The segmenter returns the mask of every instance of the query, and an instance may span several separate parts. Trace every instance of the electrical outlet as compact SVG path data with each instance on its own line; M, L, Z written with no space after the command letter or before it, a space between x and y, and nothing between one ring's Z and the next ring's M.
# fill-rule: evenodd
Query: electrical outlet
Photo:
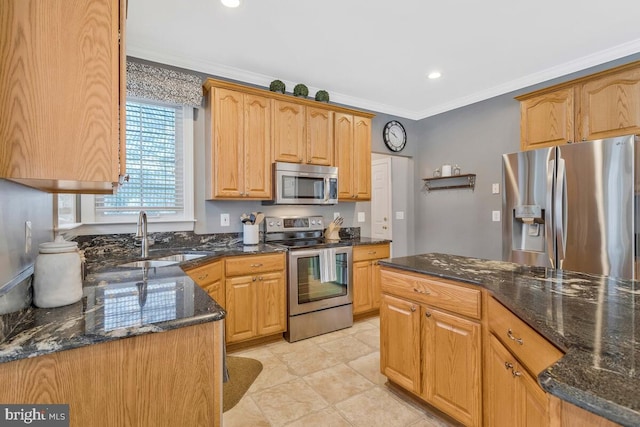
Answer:
M365 218L365 212L358 212L357 217L358 222L362 222L361 223L366 221Z
M403 220L404 218L404 211L397 211L396 214L396 219L399 220Z
M25 254L29 254L31 252L32 242L32 225L31 221L26 221L25 224Z
M499 183L493 183L492 186L492 194L499 194L500 190L499 189Z
M492 211L492 221L495 222L499 222L501 220L500 215L500 211Z
M230 226L230 216L228 213L224 213L220 215L220 224L222 227L226 227Z
M339 217L340 217L340 213L338 212L334 212L333 214L333 218L335 219Z

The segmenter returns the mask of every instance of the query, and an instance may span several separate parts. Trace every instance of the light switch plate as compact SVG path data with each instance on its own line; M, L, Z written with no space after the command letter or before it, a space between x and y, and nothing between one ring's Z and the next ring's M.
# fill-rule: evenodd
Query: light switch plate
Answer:
M403 220L404 218L404 211L397 211L396 214L396 219L399 220Z
M500 211L492 211L492 221L495 222L499 222L501 220L500 215Z
M224 213L220 215L220 224L222 227L226 227L230 226L230 217L228 213Z
M338 212L334 212L333 214L333 218L335 219L339 217L340 217L340 213Z
M357 218L358 222L365 222L365 212L358 212Z
M492 194L499 194L500 190L499 189L500 186L499 183L493 183L492 186Z

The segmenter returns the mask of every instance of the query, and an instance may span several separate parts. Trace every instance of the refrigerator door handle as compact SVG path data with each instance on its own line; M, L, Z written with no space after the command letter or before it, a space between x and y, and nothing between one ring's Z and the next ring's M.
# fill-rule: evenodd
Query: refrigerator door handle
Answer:
M562 268L562 263L565 257L566 237L564 229L565 216L564 195L566 178L565 159L558 159L558 169L556 183L554 209L555 216L554 220L555 226L558 258L558 268Z
M552 268L555 268L554 240L553 236L552 213L554 211L553 206L553 188L555 168L555 160L551 160L548 162L547 177L547 200L545 212L545 239L547 246L547 254Z

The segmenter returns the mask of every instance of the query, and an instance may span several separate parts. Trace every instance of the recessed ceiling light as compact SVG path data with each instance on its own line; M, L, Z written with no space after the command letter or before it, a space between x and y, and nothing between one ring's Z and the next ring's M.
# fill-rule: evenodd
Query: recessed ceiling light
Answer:
M437 79L441 77L441 73L437 71L436 71L429 73L428 76L429 79Z
M240 4L240 0L221 0L222 4L227 7L232 8L238 7Z

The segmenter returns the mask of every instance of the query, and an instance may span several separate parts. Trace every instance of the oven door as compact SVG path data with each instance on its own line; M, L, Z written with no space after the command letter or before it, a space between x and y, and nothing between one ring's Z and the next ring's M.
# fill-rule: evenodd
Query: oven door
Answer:
M296 315L352 303L352 247L340 247L330 249L312 249L290 250L289 255L289 315ZM331 253L331 257L324 256Z

